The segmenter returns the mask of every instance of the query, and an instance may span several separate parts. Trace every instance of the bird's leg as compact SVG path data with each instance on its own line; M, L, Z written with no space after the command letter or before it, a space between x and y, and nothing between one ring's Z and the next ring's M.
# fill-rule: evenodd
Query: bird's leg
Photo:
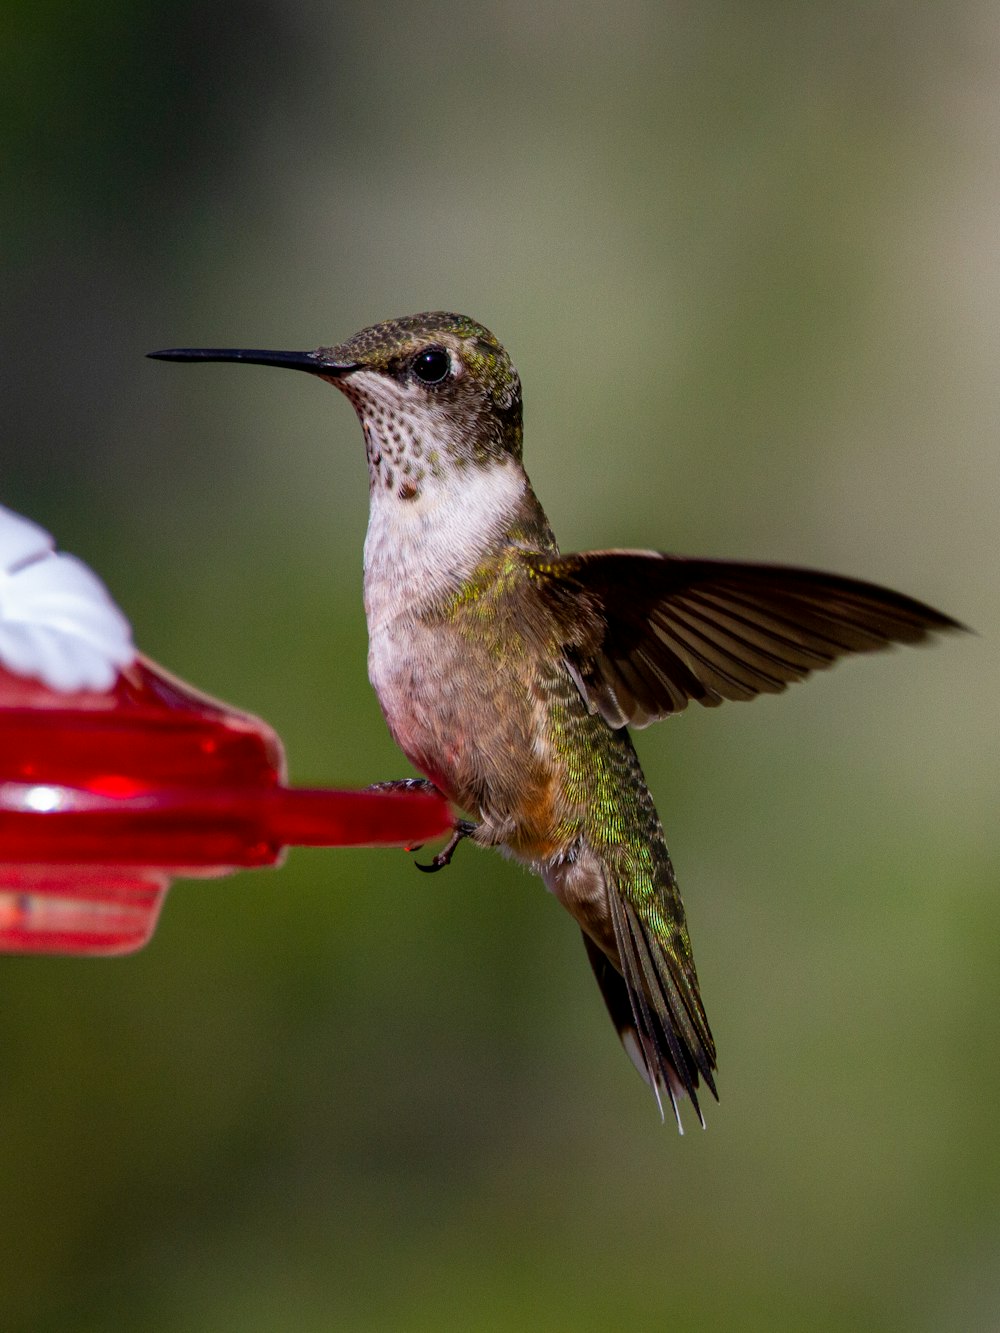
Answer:
M476 823L466 820L458 820L455 825L453 834L441 852L434 856L429 864L415 863L418 869L426 873L435 873L449 864L460 841L473 835L479 827ZM418 778L387 780L369 785L365 790L372 792L412 792L417 791L437 795L441 794L436 785L428 779ZM424 844L417 844L406 848L407 851L418 851Z
M453 834L441 852L434 856L429 864L415 863L418 869L426 873L434 873L449 865L460 841L475 834L478 827L476 823L466 820L457 820Z

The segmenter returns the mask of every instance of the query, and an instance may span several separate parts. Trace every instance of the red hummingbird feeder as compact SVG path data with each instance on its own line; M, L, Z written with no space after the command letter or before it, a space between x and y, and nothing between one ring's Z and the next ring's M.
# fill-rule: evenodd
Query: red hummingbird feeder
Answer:
M206 697L136 653L127 622L93 572L72 556L56 552L51 537L36 525L0 507L0 952L99 955L129 953L149 941L172 877L218 877L239 868L277 866L289 846L411 846L449 832L454 820L445 799L424 791L344 791L287 787L284 750L277 734L265 722Z

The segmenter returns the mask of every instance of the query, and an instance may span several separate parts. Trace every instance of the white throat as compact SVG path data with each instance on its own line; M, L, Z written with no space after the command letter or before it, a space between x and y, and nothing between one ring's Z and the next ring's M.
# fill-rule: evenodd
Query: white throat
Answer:
M412 610L457 588L489 551L495 548L517 513L527 487L526 475L516 460L510 458L483 465L445 463L438 476L426 476L418 494L412 499L401 498L395 489L376 486L371 491L369 524L364 549L365 595L369 623L406 606Z

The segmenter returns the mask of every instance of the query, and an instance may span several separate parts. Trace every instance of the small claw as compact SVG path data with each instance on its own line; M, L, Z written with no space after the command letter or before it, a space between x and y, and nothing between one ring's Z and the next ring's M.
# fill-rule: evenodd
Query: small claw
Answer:
M425 873L434 873L449 865L459 842L475 833L476 825L470 821L460 820L456 824L453 834L444 848L432 860L429 864L415 862L416 868Z
M395 780L387 780L370 784L363 790L374 793L411 792L424 792L440 795L439 789L427 779L415 778Z

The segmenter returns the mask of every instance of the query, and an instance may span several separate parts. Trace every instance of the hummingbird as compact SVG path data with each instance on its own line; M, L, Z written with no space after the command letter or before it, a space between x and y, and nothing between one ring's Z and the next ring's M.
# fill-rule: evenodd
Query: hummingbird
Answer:
M364 598L369 635L368 674L393 738L424 779L462 812L448 845L423 869L442 869L462 839L503 852L536 873L579 925L589 961L622 1044L663 1109L668 1101L682 1133L681 1099L686 1096L704 1127L697 1089L703 1084L716 1097L716 1049L701 997L684 909L664 834L629 732L681 711L692 701L708 707L776 692L845 656L923 640L932 632L963 628L948 616L908 596L856 579L801 568L620 549L562 554L522 464L522 386L507 351L487 328L460 314L433 311L379 323L336 345L305 352L231 349L172 349L148 355L174 361L231 361L305 371L342 391L359 416L367 453L371 510L364 548Z

